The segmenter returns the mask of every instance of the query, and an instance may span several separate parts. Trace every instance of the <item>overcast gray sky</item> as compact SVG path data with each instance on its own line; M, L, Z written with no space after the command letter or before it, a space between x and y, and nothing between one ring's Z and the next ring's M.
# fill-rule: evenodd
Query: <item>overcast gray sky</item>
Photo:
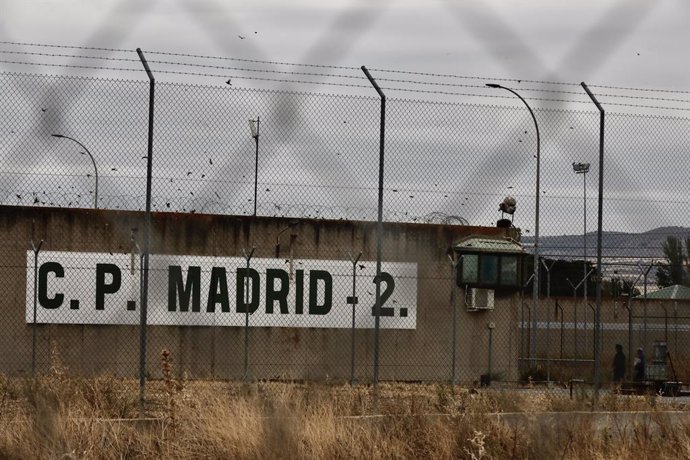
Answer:
M256 0L252 1L188 0L1 0L0 40L127 49L135 48L304 63L403 69L412 71L539 80L544 79L573 82L588 81L609 85L688 90L690 85L690 3L686 0L371 0L365 1L349 0Z
M139 47L160 59L153 51L195 54L293 63L331 65L358 68L387 69L502 79L563 82L675 91L668 97L685 109L663 115L683 118L666 121L609 117L606 229L641 231L664 225L689 225L686 215L676 211L687 204L688 139L687 120L690 79L690 0L489 0L440 1L430 0L327 1L113 0L0 0L0 41L134 50ZM411 192L386 196L386 206L407 214L409 200L426 193L438 211L467 218L473 224L488 225L497 217L496 204L508 192L520 197L520 227L530 228L534 192L533 129L519 101L504 92L505 99L491 99L482 79L472 81L483 93L480 103L517 106L516 110L475 115L484 109L450 107L446 114L470 112L471 128L444 118L429 126L434 110L425 105L411 110L398 109L398 118L391 117L387 149L404 160L427 162L430 150L450 162L459 154L462 162L442 165L422 178L413 175L422 168L393 161L386 172L402 171L386 185ZM248 106L237 92L239 111L228 118L224 80L215 77L206 83L214 88L197 90L219 104L214 117L209 103L202 110L219 137L216 156L225 155L193 187L170 189L187 197L178 210L200 207L196 201L228 203L209 183L209 178L227 179L231 171L251 170L253 142L247 134L246 120L262 107L263 136L260 181L271 185L270 195L276 196L276 179L287 174L279 159L297 168L293 179L317 174L317 182L333 183L326 171L350 184L367 176L360 189L372 203L377 162L359 164L366 172L353 171L359 165L346 157L344 147L329 144L329 138L366 140L375 152L377 131L372 117L367 136L353 124L364 116L359 103L338 105L337 116L353 109L357 113L335 129L323 119L335 110L300 115L298 101L289 107L292 123L300 118L307 141L290 146L278 125L280 110L259 96ZM581 182L571 171L572 161L592 162L589 197L595 196L598 130L595 109L579 87L572 89L586 103L570 107L590 114L568 116L539 114L542 131L543 234L577 233L582 217L572 209L580 204ZM69 92L60 93L45 114L25 101L45 106L40 91L14 92L8 102L22 109L6 115L16 126L0 147L6 154L5 167L15 161L27 162L26 145L32 146L36 159L29 170L23 163L14 169L35 175L12 174L12 180L2 179L8 202L14 202L17 188L29 205L37 187L23 182L44 172L43 154L63 168L68 157L78 167L91 167L78 156L69 156L70 146L49 137L51 132L76 132L86 144L103 147L104 126L95 126L89 138L84 122L67 112L86 113ZM126 161L115 164L115 152L95 152L102 166L102 198L108 195L109 179L113 185L106 205L115 206ZM76 72L71 68L12 66L5 63L0 69L52 74ZM188 169L173 161L167 166L158 159L156 173L165 178L177 171L188 184ZM165 128L157 130L157 151L180 149L179 137L164 135ZM191 105L179 94L160 98L179 108L165 113L189 115ZM0 49L79 54L79 51L3 44ZM136 157L137 177L141 178L143 145L126 144ZM2 54L3 59L45 62L48 56ZM246 202L239 190L251 194L251 180L225 190ZM595 224L595 199L588 201L590 232ZM41 119L21 138L22 120ZM132 63L137 72L125 77L145 81L139 62ZM254 86L258 81L240 80L231 89ZM169 81L174 75L157 73L158 81ZM445 101L467 103L467 99L441 97ZM162 209L175 196L161 196ZM262 88L286 89L269 81ZM365 86L364 94L375 99L374 90ZM640 104L659 105L667 102L643 100ZM473 202L466 195L474 191L481 195ZM406 98L425 98L423 94L402 94ZM270 204L269 197L259 196L258 203ZM329 87L322 91L339 94L341 89ZM365 116L376 117L375 103ZM298 194L286 190L285 195L298 200ZM535 92L549 85L531 84ZM130 130L122 138L134 143ZM637 106L631 112L650 114ZM117 95L112 104L127 102ZM454 137L429 135L452 132ZM187 124L192 130L200 116ZM112 122L105 131L113 133Z

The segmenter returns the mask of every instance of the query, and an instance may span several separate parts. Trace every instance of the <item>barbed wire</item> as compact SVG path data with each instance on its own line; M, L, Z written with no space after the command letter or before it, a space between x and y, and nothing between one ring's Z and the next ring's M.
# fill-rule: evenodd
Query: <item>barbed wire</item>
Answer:
M238 58L215 56L193 54L168 52L145 50L146 54L196 58L214 60L224 60L276 66L291 66L306 67L330 69L341 70L345 70L362 71L359 67L340 66L334 65L315 64L293 63L281 61L262 60L252 59Z
M211 74L210 73L177 71L156 69L156 72L165 74L219 78L228 78L238 80L261 81L296 84L313 85L317 86L322 85L329 86L370 89L370 85L362 85L332 82L296 80L251 76ZM381 88L391 91L451 96L461 96L512 100L514 97L503 95L495 95L434 90L426 90L410 88L390 87ZM141 73L141 69L115 67L93 66L70 64L38 63L4 60L0 60L0 63L35 66L42 66L60 68L71 68L97 70L109 70ZM690 108L661 106L638 104L617 103L604 100L605 104L624 107L658 109L665 110L690 111ZM587 100L565 99L531 97L527 96L525 99L533 101L555 103L592 104ZM639 97L635 99L648 99ZM574 92L570 94L579 94ZM619 97L614 95L610 97Z
M18 51L0 50L0 54L9 54L29 56L37 56L55 58L68 58L89 59L93 60L116 61L134 62L139 63L140 61L139 59L129 58L118 58L107 56L94 56L72 55L65 54L47 53L38 53L34 52Z
M284 71L267 69L258 69L208 65L170 61L149 60L149 64L155 64L245 72L317 77L350 79L364 81L364 77L360 75L353 75L305 72ZM88 56L42 53L23 52L0 50L0 53L49 57L65 57L85 59L140 63L139 59L121 58L115 58L107 56ZM379 78L378 81L383 82L402 83L415 85L445 87L455 87L485 89L485 85L476 85L452 83L432 82L417 80L412 80L385 78ZM605 97L650 100L668 102L690 103L690 100L644 96L623 95L615 94L600 94L598 96ZM537 88L521 88L521 91L563 94L586 96L580 91L573 91ZM477 77L459 77L450 75L393 71L389 70L385 72L391 72L439 77L465 78L480 79ZM554 85L571 85L566 83L545 82L529 80L524 81ZM537 100L553 102L567 102L567 100L555 99L545 99L529 98L533 100ZM439 92L438 94L457 95L468 95L465 93L459 93ZM80 68L107 69L111 67L97 67L74 66ZM640 105L631 105L632 107L659 108L655 106ZM486 80L510 81L507 79L487 79ZM311 82L311 84L325 84L322 82ZM26 63L28 64L45 65L40 63ZM242 77L234 76L235 79L252 77ZM115 70L124 70L120 68L111 68ZM399 88L390 88L394 90L403 90ZM408 88L404 91L416 91ZM323 68L329 66L312 66ZM350 70L360 70L353 68L346 68ZM368 85L362 85L357 87L368 87ZM583 102L590 103L589 99ZM510 98L508 95L503 98Z
M592 84L588 87L611 89L625 90L634 91L651 92L670 93L690 94L690 91L680 90L653 89L647 88L629 87L625 87L605 85L600 85Z
M618 103L607 101L601 101L602 105L609 105L625 107L638 108L658 109L667 110L686 111L690 111L690 108L676 107L654 106L655 105L638 104Z
M0 189L0 195L6 198L2 201L6 204L9 196L10 201L27 199L29 197L43 196L47 198L41 201L57 201L51 197L57 196L62 197L68 196L77 198L89 194L93 195L93 190L86 190L82 193L34 191ZM502 193L487 193L463 191L442 190L427 190L409 187L397 189L390 187L385 187L384 192L391 194L398 192L402 194L413 193L424 195L432 194L461 197L459 196L490 199L490 197L499 197ZM296 206L309 207L315 210L320 209L329 210L351 208L340 206L333 207L326 205L318 205L306 203L289 204L277 202L271 202L269 207L285 207ZM193 199L188 196L157 196L156 199L168 202L195 200L202 200L209 203L219 202L213 199L209 199L207 194L195 197L192 193ZM144 199L144 195L129 195L125 194L115 195L101 195L99 201L104 201L108 197L114 197L130 202L134 202ZM673 204L681 205L690 203L688 201L664 200L638 200L630 199L624 201L635 202L643 201L647 203L668 205ZM282 184L286 187L308 189L328 189L336 187L306 184ZM365 191L374 191L376 187L337 187L342 190ZM71 174L41 174L45 176L59 176L72 178L83 177L93 177L88 174L83 175ZM553 199L573 199L575 198L563 195L553 195ZM229 184L241 184L248 185L253 183L248 181L238 181ZM179 192L187 194L195 190L182 190ZM280 187L280 185L273 182L269 184L274 187ZM515 194L516 197L526 197L526 195ZM424 215L432 215L428 213L416 217L420 218ZM76 189L76 186L70 186L70 189ZM612 198L612 202L620 201ZM646 232L651 235L655 232ZM681 228L680 233L685 233ZM100 176L103 178L112 176ZM657 234L667 234L663 232Z
M48 48L71 49L87 50L96 51L121 52L130 52L133 50L125 49L119 49L100 47L79 46L69 45L62 45L39 43L24 42L8 41L0 41L0 44L6 44L20 46L44 47Z
M375 220L376 210L368 207L315 205L304 203L293 204L273 203L261 203L258 208L263 214L281 217L297 217L339 220ZM152 196L152 208L172 212L185 212L193 213L206 212L236 215L249 214L253 212L252 205L232 206L221 201L202 198ZM28 192L0 190L1 203L5 205L80 207L92 207L92 194L63 193L43 194ZM401 222L424 222L431 223L433 219L439 219L441 215L448 220L447 225L469 225L464 217L437 212L411 215L408 211L399 211L385 210L386 221ZM112 209L133 210L142 210L145 205L145 195L101 195L99 199L99 205Z
M365 80L362 76L328 73L301 72L221 66L173 61L160 61L154 60L149 62L165 65L272 74ZM555 86L580 86L576 83L540 80L496 78L447 74L427 72L418 72L378 68L374 68L370 71L406 75L412 75L425 77L527 83ZM304 64L263 60L221 57L195 54L154 51L146 51L151 54L180 57L190 57L199 59L244 62L255 64L318 68L337 70L360 71L357 67L340 66L316 64ZM370 85L354 85L332 82L277 79L234 75L228 78L285 83L365 88ZM87 56L0 50L0 53L52 57L91 59L121 62L138 62L138 59L118 58L107 56ZM38 63L4 60L0 62L11 64L73 68L81 69L125 71L142 71L140 69L100 66L91 66L71 64ZM455 87L484 89L484 85L476 85L387 78L383 77L377 80L414 85L444 87ZM451 95L510 99L510 96L497 96L468 93L389 87L389 91L401 91L425 94ZM0 41L3 44L19 45L65 49L118 52L133 52L129 50L15 42L7 41ZM618 90L676 94L690 94L690 91L640 88L590 84L590 87ZM689 103L689 100L624 94L599 94L600 97L655 101ZM582 96L581 92L554 89L536 88L521 88L521 91L564 94ZM644 108L674 110L690 110L682 107L671 107L641 104L631 104L606 102L611 105ZM159 72L178 75L216 77L224 78L228 76L199 72L190 72L166 70L156 70ZM535 101L561 103L588 103L591 101L581 101L568 99L527 97Z
M199 68L206 68L220 70L225 70L262 73L274 74L321 77L332 78L339 78L360 80L365 81L365 77L361 75L330 74L309 72L297 72L263 69L258 69L205 65L167 61L149 60L149 64L159 64Z
M361 67L300 63L295 63L283 61L238 58L187 53L180 53L152 50L145 50L145 53L150 54L183 57L213 60L224 60L269 65L274 65L305 67L359 71ZM492 80L508 82L520 82L548 85L571 86L580 86L580 83L539 80L460 75L440 73L410 71L381 68L371 68L372 71L423 76L428 77L485 80ZM7 44L19 46L26 46L97 51L119 52L130 53L134 50L98 47L76 46L7 41L0 41L0 44ZM688 90L677 90L631 87L589 84L590 87L635 91L690 94Z
M468 85L448 83L429 82L414 80L404 80L396 79L378 78L377 81L382 82L408 83L420 85L447 87L461 87L485 89L486 85ZM690 103L690 100L667 98L652 97L625 95L606 94L598 94L599 97L613 97L620 98L639 99L660 101L673 102ZM587 96L581 91L574 91L556 90L537 88L520 88L520 91L551 93L575 95L580 96ZM587 103L592 103L588 99Z
M101 66L91 66L71 64L38 63L30 62L13 61L9 60L0 59L0 63L20 65L35 66L39 66L61 68L75 68L79 69L100 70L125 71L128 72L140 72L143 70L140 68L135 69L131 68L105 67Z
M165 74L219 78L227 78L239 80L262 81L310 85L320 86L319 85L342 87L370 89L370 85L362 85L331 82L296 80L251 76L214 74L199 72L189 72L157 69L156 72ZM381 87L384 89L391 91L452 96L460 96L514 100L512 96L456 92L424 90L408 88L390 87ZM565 103L591 104L591 101L584 100L529 97L525 97L525 99L542 102ZM630 107L662 109L667 110L690 111L690 108L671 107L618 103L609 103L612 105Z

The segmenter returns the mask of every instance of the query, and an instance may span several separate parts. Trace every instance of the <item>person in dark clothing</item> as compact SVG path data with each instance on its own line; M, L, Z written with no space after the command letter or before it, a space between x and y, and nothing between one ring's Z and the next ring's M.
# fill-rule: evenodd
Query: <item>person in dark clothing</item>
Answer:
M634 370L634 375L633 380L637 381L641 381L645 379L645 358L644 353L641 347L637 351L637 358L635 359Z
M616 344L615 348L616 352L614 356L613 365L613 381L617 383L622 382L625 376L626 359L624 354L622 345Z

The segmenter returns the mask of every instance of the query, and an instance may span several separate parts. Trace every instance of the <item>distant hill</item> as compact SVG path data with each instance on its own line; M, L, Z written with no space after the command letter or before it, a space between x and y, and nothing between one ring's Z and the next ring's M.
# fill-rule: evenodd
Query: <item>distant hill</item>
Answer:
M602 256L606 258L625 258L664 259L662 244L668 236L675 236L682 239L690 238L690 227L660 227L643 233L607 232L602 232ZM540 252L544 257L567 259L583 259L583 234L578 235L546 236L540 236ZM587 233L586 237L587 251L588 258L596 257L597 248L597 231ZM523 236L521 241L527 245L533 244L534 238Z

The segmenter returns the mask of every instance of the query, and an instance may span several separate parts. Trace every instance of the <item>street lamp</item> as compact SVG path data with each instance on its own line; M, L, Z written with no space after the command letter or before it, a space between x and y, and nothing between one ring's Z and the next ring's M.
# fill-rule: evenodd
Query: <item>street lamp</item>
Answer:
M585 305L587 304L587 282L586 278L588 273L587 266L587 240L586 236L587 220L587 211L586 176L589 171L590 165L589 163L577 163L573 162L572 166L575 173L583 175L584 192L584 216L583 239L583 252L584 256L583 263L584 266L583 271L585 277L584 280L583 293Z
M257 195L258 173L258 163L259 141L259 133L260 119L258 115L256 120L250 119L249 124L252 138L254 138L256 147L255 152L255 167L254 190L254 211L253 215L256 216L257 212Z
M68 139L76 143L83 148L86 153L90 158L92 162L94 168L95 174L95 184L94 205L94 209L98 209L98 172L96 164L94 158L90 152L82 143L75 139L70 137L58 134L52 134L53 137L60 138Z
M535 125L537 150L536 148L536 158L537 162L536 173L535 208L534 256L534 262L533 305L532 322L530 342L530 356L532 359L536 358L536 338L537 316L539 301L539 283L540 279L539 275L540 271L539 266L539 222L540 200L540 136L538 124L534 113L523 97L513 90L498 84L488 83L485 85L491 88L499 88L508 91L518 97L528 109Z

